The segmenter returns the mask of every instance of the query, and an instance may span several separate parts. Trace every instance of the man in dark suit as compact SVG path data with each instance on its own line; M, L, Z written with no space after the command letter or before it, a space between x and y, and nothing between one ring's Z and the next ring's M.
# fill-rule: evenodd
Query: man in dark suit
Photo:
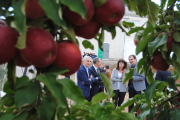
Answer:
M171 76L171 72L169 70L163 71L162 71L157 70L155 80L163 81L167 82L167 80L168 76ZM163 91L164 92L166 87L168 86L166 86ZM169 94L169 92L166 93Z
M92 61L91 57L87 56L86 55L83 59L83 63L81 67L80 68L77 73L78 85L81 89L83 93L83 97L84 96L86 100L90 101L90 88L92 84L92 79L91 81L92 76L90 72L88 67L91 65L91 61Z
M135 96L137 94L141 94L141 90L142 91L146 89L145 81L145 77L143 72L142 74L137 73L136 69L134 71L133 78L131 79L129 79L129 85L128 83L129 91L129 98L131 98ZM130 63L129 68L135 68L137 67L137 60L135 55L130 55L129 57L129 61ZM129 105L129 113L130 111L134 106L134 105L133 103L130 107Z
M104 74L105 74L106 71L102 64L101 64L99 68L98 66L99 71ZM99 92L104 92L104 83L102 81L100 86L101 90L100 88Z
M166 81L167 82L168 75L169 76L171 76L171 72L169 70L165 71L161 71L157 70L155 80Z
M98 72L98 67L99 67L101 63L101 59L97 57L93 59L93 65L89 68L92 75L93 76L92 81L93 85L92 83L91 94L91 98L100 91L101 87L100 84L101 86L102 80Z

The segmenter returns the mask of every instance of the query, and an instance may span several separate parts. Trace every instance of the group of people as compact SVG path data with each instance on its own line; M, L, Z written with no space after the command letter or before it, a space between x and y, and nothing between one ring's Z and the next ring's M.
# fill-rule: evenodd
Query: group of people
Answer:
M128 88L129 88L129 96L130 98L135 96L137 94L141 94L141 90L142 91L146 89L145 82L145 78L144 74L138 74L135 69L135 71L132 79L129 80L129 83L127 88L126 84L127 83L123 84L122 81L124 75L127 71L127 63L125 60L121 59L117 62L117 67L113 69L112 74L111 73L108 65L102 66L101 61L101 59L97 57L92 60L90 56L84 56L82 65L78 71L77 74L78 81L78 85L81 89L84 97L85 97L86 100L91 101L92 97L98 93L100 92L104 92L104 85L102 80L99 74L99 72L101 72L107 75L110 80L112 81L112 85L115 95L113 98L113 99L115 102L115 106L120 106L124 100L127 89ZM134 55L130 55L129 57L129 61L130 63L129 68L135 68L137 67L137 63L136 56ZM134 105L133 104L129 107L129 111L132 109ZM91 67L91 62L93 62L93 64Z
M131 98L138 94L141 94L141 91L145 91L146 87L146 82L145 84L146 79L144 73L141 74L137 73L136 69L134 71L133 77L130 79L129 80L127 86L125 82L124 85L122 81L126 72L128 72L127 67L127 63L125 60L121 59L117 62L117 67L112 70L112 74L111 72L108 65L103 66L101 63L101 59L97 57L92 60L90 56L84 56L82 65L78 71L77 74L78 81L78 85L81 89L84 97L85 97L86 100L91 101L92 97L98 93L100 92L104 92L104 85L102 80L99 74L99 72L101 72L107 75L107 77L111 80L113 89L115 94L114 98L113 96L113 102L114 100L115 107L120 106L123 102L127 91L128 93L129 91L129 98ZM137 67L137 60L135 55L130 55L129 58L129 64L130 62L129 68L135 68ZM134 106L134 104L133 104L129 106L129 113L131 110ZM91 67L91 62L93 62L93 64Z

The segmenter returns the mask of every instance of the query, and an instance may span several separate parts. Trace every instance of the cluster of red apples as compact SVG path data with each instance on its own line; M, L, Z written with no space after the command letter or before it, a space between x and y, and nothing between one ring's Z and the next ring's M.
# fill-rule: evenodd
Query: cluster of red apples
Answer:
M74 26L74 29L76 36L82 37L88 39L94 38L98 33L100 29L102 24L110 26L113 25L117 24L122 18L125 12L125 8L124 5L123 0L108 0L103 4L101 6L97 7L94 6L93 0L84 0L87 11L87 13L84 20L79 14L78 14L72 11L67 7L63 10L63 14L67 20L71 22Z
M81 53L78 46L75 42L68 40L63 41L58 43L55 42L53 37L49 32L42 28L36 27L31 28L27 30L26 35L26 47L23 49L18 49L14 46L17 44L17 41L19 34L17 31L7 25L4 21L0 21L0 49L1 47L0 56L1 56L0 60L0 64L4 64L4 63L8 62L14 58L15 58L16 64L18 66L23 67L27 67L31 65L42 68L51 65L55 66L53 67L67 68L70 70L63 75L70 75L77 71L78 70L80 65L81 65Z
M151 61L151 64L154 69L162 71L166 71L169 67L169 64L167 64L166 60L165 60L160 52L156 50L153 54ZM171 31L170 35L168 36L168 40L166 44L166 46L168 51L172 50L172 44L174 40L173 39L173 33L175 32ZM134 39L134 43L137 47L137 45L139 41ZM163 32L162 31L161 35L165 35L167 33Z
M17 42L19 34L16 30L10 27L3 21L1 21L0 26L0 40L1 44L0 45L1 49L0 54L1 58L0 59L0 64L4 64L4 63L8 62L14 58L16 59L16 66L27 67L31 65L42 68L52 65L56 67L64 68L68 68L69 72L64 73L64 75L70 75L77 71L81 64L81 53L78 46L75 42L68 40L64 40L60 42L56 43L53 37L49 32L42 28L34 26L26 30L26 47L23 49L18 49L14 46L18 43ZM94 38L98 34L101 24L109 25L113 25L119 22L122 18L124 14L125 10L123 0L108 0L103 4L99 7L95 7L93 0L84 0L87 11L86 15L84 19L77 13L72 11L66 6L64 6L63 11L63 17L67 20L73 24L75 33L78 36L88 39ZM25 16L33 20L45 16L46 14L45 12L38 2L40 0L27 0L25 6Z

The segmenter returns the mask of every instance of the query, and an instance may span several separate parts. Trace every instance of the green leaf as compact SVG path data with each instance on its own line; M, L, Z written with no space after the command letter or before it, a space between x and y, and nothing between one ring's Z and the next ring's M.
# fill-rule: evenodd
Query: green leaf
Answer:
M109 117L107 120L139 120L131 113L126 113L122 112L118 113L118 114L113 112Z
M24 49L26 46L26 30L28 29L25 29L25 32L24 32L21 34L20 35L18 38L17 45L16 43L16 48L20 49Z
M7 75L9 86L12 90L14 90L14 86L16 82L15 71L15 67L16 65L14 59L10 61L10 63L9 61L7 66L8 70Z
M62 92L62 87L61 85L57 83L56 78L56 76L52 74L48 73L50 74L44 75L39 75L36 79L39 81L44 83L47 87L53 96L58 99L60 107L66 107L67 105L67 103L66 98Z
M56 76L57 76L69 71L67 68L64 68L54 67L50 69L49 73L54 74Z
M140 30L144 30L144 28L142 27L134 27L136 28L131 28L129 32L127 33L129 34L133 34L131 33L138 32Z
M167 81L169 85L169 87L175 90L176 90L176 85L175 84L176 80L176 76L168 76Z
M25 15L22 13L25 13L25 6L24 8L26 0L13 0L12 5L12 6L14 10L13 9L16 25L17 27L19 32L22 34L24 33L25 29L25 20L26 22Z
M174 67L177 72L178 76L180 76L180 65L177 61L176 63L177 60L177 58L174 52L172 59L172 62Z
M138 13L141 17L145 16L143 17L147 16L148 12L147 14L148 10L147 12L147 5L145 0L137 0L138 2L137 9L138 9L136 13L137 15Z
M66 22L63 20L62 15L62 10L60 6L62 5L58 4L59 2L54 1L56 0L39 0L39 3L44 10L48 18L51 18L49 19L53 20L54 23L60 26L64 29L66 29ZM64 0L60 0L62 1Z
M74 115L70 114L66 116L63 118L66 120L78 120Z
M15 85L15 89L19 89L20 88L28 85L29 83L29 78L26 76L22 76L21 78L17 78L16 84Z
M62 87L63 91L62 91L64 95L65 95L69 98L75 102L77 103L75 104L83 104L85 99L84 98L83 93L82 95L82 90L76 85L75 84L72 80L68 79L63 79L56 81L62 85Z
M172 111L170 111L169 115L171 119L172 120L179 120L180 116L180 109L176 109Z
M123 84L128 80L132 78L133 78L134 72L135 69L131 68L130 68L128 72L126 73L125 74L122 81L123 81Z
M120 107L123 107L124 108L129 106L136 102L138 100L135 98L129 98L128 100L122 103Z
M70 10L76 12L81 15L83 19L85 18L87 11L86 7L84 3L84 0L60 0L61 3L69 7Z
M136 11L137 10L138 0L123 0L126 5L127 5L129 10L132 11Z
M72 23L67 23L67 28L62 30L64 31L63 32L67 33L70 37L72 41L73 40L75 42L76 42L75 33L72 25L70 24Z
M86 112L88 114L91 112L89 108L90 107L88 107L84 105L74 105L76 106L72 106L71 109L71 114L75 115L76 116L84 116Z
M145 0L147 5L148 15L148 21L153 25L151 26L155 27L157 21L158 21L159 7L157 4L149 0Z
M103 51L103 47L104 39L104 29L102 29L101 32L100 36L98 40L98 44L99 48Z
M148 84L149 83L150 85L154 80L153 74L154 76L154 74L151 69L148 69L148 70L145 76L146 76Z
M14 97L15 99L15 103L17 107L20 107L24 105L25 104L32 104L37 98L37 97L39 94L41 90L39 82L30 82L28 86L22 88L17 90Z
M144 50L149 41L155 36L151 35L148 35L150 36L143 37L143 39L138 42L136 49L136 55L137 55Z
M179 36L180 33L179 32L175 32L173 35L173 39L177 42L180 42L180 34Z
M169 85L168 84L167 82L163 81L161 83L157 85L159 91L160 91L164 90L165 86Z
M161 0L161 6L160 4L161 9L164 9L165 5L167 0Z
M27 116L28 118L28 113L26 112L22 112L22 113L17 116L16 116L14 120L26 120Z
M168 40L166 35L161 36L163 35L159 36L158 36L154 41L149 43L148 46L148 48L150 56L152 56L153 52L160 46L167 42L167 40Z
M144 68L143 67L144 62L144 58L141 58L138 63L137 66L137 73L139 73L140 69Z
M156 108L151 108L150 110L150 114L148 114L146 118L148 119L146 120L153 120L156 114L157 110Z
M1 99L6 101L3 102L3 106L4 105L7 107L11 107L15 104L14 99L14 94L7 94Z
M131 109L130 113L132 113L137 112L137 111L139 108L141 104L142 103L138 103Z
M42 99L39 109L40 114L39 119L40 120L51 120L53 117L55 109L55 104L53 98L51 97L44 96Z
M180 46L179 48L180 44L180 43L174 42L172 44L172 49L176 55L177 57L176 61L180 64Z
M154 28L151 23L150 24L148 20L147 25L147 26L143 33L143 37L147 36L150 32L154 30Z
M145 110L141 112L138 117L139 120L144 120L144 119L150 112L150 110Z
M95 104L103 100L108 98L109 96L107 93L101 92L97 94L94 96L93 96L92 100L92 104Z
M94 50L94 45L91 44L93 43L89 42L91 41L85 40L82 42L82 46L83 45L85 49L90 48L92 50Z
M3 113L4 114L0 114L0 120L14 120L15 116L11 114Z
M99 7L103 5L107 0L95 0L94 3L95 7Z
M113 93L113 88L111 84L111 82L107 76L102 73L99 73L101 77L105 87L109 95L109 98L112 97ZM105 96L105 95L104 94L104 96Z
M153 93L153 92L158 84L162 82L158 81L154 81L156 82L151 83L147 88L145 92L145 94L146 100L150 101L152 97Z
M135 26L134 23L135 22L129 22L123 21L122 23L125 28L127 28Z
M14 94L15 92L15 91L11 89L9 85L9 81L6 81L4 85L3 90L6 94L9 93L10 94Z
M109 26L103 25L103 28L106 30L111 33L112 39L114 39L116 35L116 27L114 26Z
M174 18L174 23L179 24L180 24L180 18Z

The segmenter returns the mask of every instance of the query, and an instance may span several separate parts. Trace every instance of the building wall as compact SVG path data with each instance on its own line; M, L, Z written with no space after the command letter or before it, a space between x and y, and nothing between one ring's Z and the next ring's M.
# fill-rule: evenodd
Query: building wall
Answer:
M110 44L109 53L109 59L112 60L116 60L120 58L123 58L124 56L124 48L126 41L131 41L131 43L134 39L135 33L129 36L127 36L124 32L123 33L119 27L116 27L116 36L112 41L112 37L110 33L105 31L105 37L104 42L108 43ZM124 21L133 22L134 22L136 26L141 26L147 21L147 17L143 18L140 17L135 14L135 12L130 12L126 7L126 11L125 14L123 18L120 22ZM98 55L98 44L97 40L93 39L89 40L94 46L94 50L89 49L85 49L82 45L82 40L83 42L84 38L77 37L78 41L79 39L81 53L83 54L83 52L94 53L97 55ZM126 29L127 32L130 30Z

